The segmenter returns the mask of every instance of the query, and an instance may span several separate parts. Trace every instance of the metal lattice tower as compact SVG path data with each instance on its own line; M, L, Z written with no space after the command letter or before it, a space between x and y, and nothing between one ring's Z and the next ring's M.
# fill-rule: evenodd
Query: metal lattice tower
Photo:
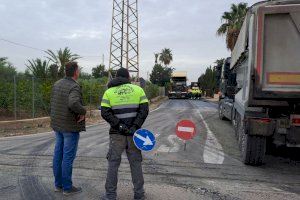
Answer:
M111 35L110 52L109 71L115 71L122 67L127 68L132 76L138 80L139 76L139 48L138 25L138 5L137 0L113 0L113 5L112 28ZM111 78L111 72L110 75Z

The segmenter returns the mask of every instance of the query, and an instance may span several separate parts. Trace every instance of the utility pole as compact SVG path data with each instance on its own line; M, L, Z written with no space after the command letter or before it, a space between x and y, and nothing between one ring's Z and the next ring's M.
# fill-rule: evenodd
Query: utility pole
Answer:
M138 82L139 78L139 39L138 32L139 34L138 25L138 0L113 0L112 26L111 33L110 51L109 68L109 75L111 79L112 77L111 72L117 70L122 67L128 69L131 75L131 76L135 77Z

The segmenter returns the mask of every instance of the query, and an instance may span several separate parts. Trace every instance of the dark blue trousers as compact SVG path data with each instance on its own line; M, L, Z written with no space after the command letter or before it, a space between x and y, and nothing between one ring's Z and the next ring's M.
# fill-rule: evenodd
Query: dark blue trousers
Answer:
M58 187L62 187L64 191L69 191L72 187L72 176L73 162L76 156L77 148L80 135L78 132L66 133L59 132L55 132L56 136L56 141L53 160L53 171L55 179L55 186Z

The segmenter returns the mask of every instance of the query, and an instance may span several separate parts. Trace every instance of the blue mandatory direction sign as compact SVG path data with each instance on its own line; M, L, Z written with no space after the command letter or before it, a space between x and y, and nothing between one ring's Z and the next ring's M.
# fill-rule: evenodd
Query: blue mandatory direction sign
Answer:
M155 137L152 132L149 131L145 129L140 129L136 131L133 137L133 139L135 146L139 149L143 151L149 151L153 150L154 147L156 143Z

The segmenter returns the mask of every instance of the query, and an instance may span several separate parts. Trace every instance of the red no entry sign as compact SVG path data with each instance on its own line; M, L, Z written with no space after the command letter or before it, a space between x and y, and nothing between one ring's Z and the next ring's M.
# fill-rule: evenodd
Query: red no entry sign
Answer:
M188 120L183 120L179 122L176 127L176 135L180 138L184 140L188 140L193 139L196 133L196 127L194 123L192 121Z

